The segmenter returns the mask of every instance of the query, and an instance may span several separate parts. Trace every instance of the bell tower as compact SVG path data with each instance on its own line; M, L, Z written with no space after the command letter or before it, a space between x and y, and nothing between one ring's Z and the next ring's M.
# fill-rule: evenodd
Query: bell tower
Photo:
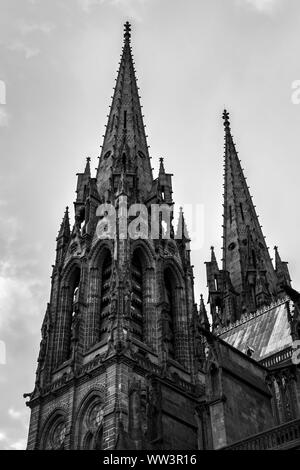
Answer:
M124 42L120 65L96 175L92 176L88 158L84 172L77 175L76 200L74 204L74 219L66 209L57 239L56 259L51 278L51 293L42 328L42 337L34 390L27 403L31 410L28 449L197 449L197 427L195 419L195 407L202 390L194 362L195 345L191 327L196 317L193 290L193 272L190 260L190 249L182 210L176 232L173 217L172 175L167 173L162 158L158 177L153 178L131 49L131 27L127 21L124 31Z

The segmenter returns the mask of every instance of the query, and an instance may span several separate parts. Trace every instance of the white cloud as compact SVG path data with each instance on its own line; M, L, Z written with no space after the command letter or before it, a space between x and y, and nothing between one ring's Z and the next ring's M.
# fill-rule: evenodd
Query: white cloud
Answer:
M263 13L268 13L272 11L276 7L279 2L279 0L237 0L238 5L246 5L250 6L256 10Z
M0 127L7 127L9 123L9 115L6 108L4 106L0 106Z
M24 35L29 34L35 32L39 32L44 34L48 34L54 30L56 26L52 23L45 22L41 23L29 23L22 19L18 21L17 26L18 30Z
M26 408L21 410L17 410L13 407L10 407L8 411L8 415L15 421L19 421L25 429L27 429L28 423L28 411Z
M39 54L40 52L39 48L29 46L24 43L20 41L18 41L11 43L8 47L8 49L12 51L19 52L23 53L26 59L29 59Z
M14 450L25 450L26 448L26 439L21 439L11 444L10 445L9 449Z
M20 420L20 419L22 415L22 413L21 412L14 409L15 408L10 408L8 411L9 416L13 419L16 420Z
M77 0L79 5L85 13L90 13L93 7L97 6L104 4L109 4L112 6L119 7L127 10L127 14L133 17L140 17L137 15L136 8L137 7L144 4L150 0Z
M13 314L14 310L19 312L16 307L22 305L23 315L34 318L34 317L39 318L40 312L40 306L37 299L40 288L36 281L29 280L29 281L24 280L7 278L0 276L0 326L2 327L15 318Z

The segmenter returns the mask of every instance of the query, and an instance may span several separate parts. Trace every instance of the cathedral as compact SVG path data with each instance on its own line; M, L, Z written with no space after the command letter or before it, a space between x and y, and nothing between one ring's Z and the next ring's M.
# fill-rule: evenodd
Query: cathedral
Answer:
M135 74L131 45L131 27L127 21L124 28L124 44L97 172L92 176L88 158L84 171L78 174L73 218L66 209L57 237L56 258L51 277L51 292L41 330L42 336L33 393L24 394L31 412L27 449L166 450L205 450L300 449L300 355L295 347L300 339L300 294L292 288L288 266L275 247L275 266L272 261L251 197L231 133L230 117L226 110L223 115L225 138L224 172L223 253L222 266L211 247L210 261L206 263L209 313L203 295L198 306L195 301L193 268L191 263L190 242L183 211L179 215L178 223L174 224L172 174L166 172L162 158L158 174L153 176ZM116 215L112 233L108 222L110 209ZM128 226L135 223L134 236L126 236ZM155 233L147 236L149 225L156 227ZM132 207L137 207L137 220L133 216Z

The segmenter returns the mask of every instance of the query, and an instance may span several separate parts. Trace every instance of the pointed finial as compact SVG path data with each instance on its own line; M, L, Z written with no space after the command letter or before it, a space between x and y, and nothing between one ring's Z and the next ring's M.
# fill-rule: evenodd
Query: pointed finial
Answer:
M165 173L164 164L164 158L160 158L159 160L160 162L160 166L159 173Z
M277 271L279 269L281 264L282 264L281 255L280 257L278 246L276 246L274 247L275 253L275 267Z
M225 109L222 116L223 118L225 130L226 132L230 132L230 127L229 112Z
M217 264L217 262L214 250L214 246L211 246L211 262Z
M90 164L91 158L89 157L87 157L86 161L85 174L90 176Z
M124 25L124 42L129 44L130 43L131 35L131 26L129 22L127 21Z
M187 244L186 246L188 249L189 245L190 239L186 223L183 211L183 207L180 207L179 210L179 214L177 228L175 238L178 239L183 239L185 240Z
M70 231L69 212L69 207L67 206L62 220L59 232L58 237L64 236L68 236L67 237L70 235Z
M126 175L124 171L124 168L122 168L122 170L119 181L118 186L117 192L117 196L124 195L128 195L127 192L127 186Z
M200 323L202 327L208 330L210 329L210 326L207 314L206 308L204 302L203 296L201 293L200 297L199 314Z

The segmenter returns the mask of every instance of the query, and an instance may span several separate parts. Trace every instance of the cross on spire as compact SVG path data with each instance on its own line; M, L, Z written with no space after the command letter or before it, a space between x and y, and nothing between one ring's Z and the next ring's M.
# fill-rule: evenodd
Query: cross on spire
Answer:
M124 25L124 42L126 42L130 43L131 35L131 24L127 21Z
M224 121L224 125L226 132L230 132L230 117L229 112L225 109L222 116Z

